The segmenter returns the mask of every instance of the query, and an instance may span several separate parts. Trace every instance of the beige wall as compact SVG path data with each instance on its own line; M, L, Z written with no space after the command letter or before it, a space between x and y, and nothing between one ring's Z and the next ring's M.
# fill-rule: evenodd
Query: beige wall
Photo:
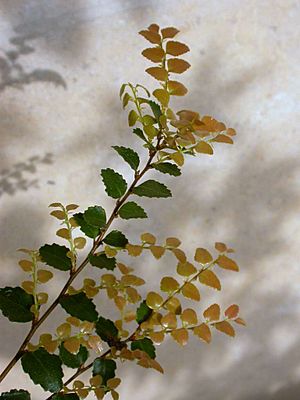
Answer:
M141 82L153 87L153 81L143 73L146 63L139 53L147 44L136 33L154 21L163 26L174 25L182 31L180 39L189 44L192 52L186 57L193 66L183 79L189 90L188 97L176 101L177 109L188 107L213 116L238 129L235 146L217 146L214 158L203 156L188 161L183 176L177 180L162 178L173 190L173 200L147 200L142 202L152 218L141 228L140 223L120 224L134 239L144 230L155 232L161 240L169 234L180 236L190 255L196 246L212 246L215 241L223 241L235 248L241 271L239 275L223 274L225 291L220 295L208 290L201 308L217 300L223 305L239 302L249 327L239 330L234 341L217 333L209 347L193 338L185 349L180 349L171 341L159 349L159 358L165 369L165 376L132 365L120 367L120 376L125 378L121 388L121 399L209 400L297 400L300 392L300 305L299 144L299 0L163 0L109 0L0 0L0 73L2 77L0 89L0 125L1 285L16 285L24 278L17 266L18 255L15 250L21 247L35 248L54 239L56 224L48 215L47 205L52 201L77 202L83 207L99 203L110 210L112 203L105 195L99 177L100 169L107 166L119 168L129 179L129 172L108 147L115 144L138 146L127 127L126 116L119 105L118 90L123 81ZM7 363L28 327L7 323L1 316L1 365ZM175 269L170 258L157 264L145 257L141 262L135 262L154 287L162 271ZM30 381L16 369L3 385L3 391L12 387L30 387ZM16 49L21 70L17 73L8 66L5 52ZM50 287L52 297L60 289L62 274ZM44 398L39 389L35 389L33 400ZM25 44L32 47L32 53L22 54Z

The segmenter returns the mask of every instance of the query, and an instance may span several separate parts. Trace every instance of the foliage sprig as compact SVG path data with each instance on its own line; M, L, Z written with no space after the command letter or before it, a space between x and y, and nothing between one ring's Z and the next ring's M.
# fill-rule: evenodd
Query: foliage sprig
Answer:
M144 219L148 217L146 211L131 197L168 198L172 196L170 189L162 182L144 177L150 170L175 177L180 176L186 157L201 154L212 155L215 143L232 144L235 131L210 116L202 116L196 111L184 109L176 112L169 107L172 96L185 96L187 88L173 76L183 74L191 65L180 57L189 51L188 45L174 39L179 32L175 27L160 28L154 23L139 33L152 45L141 52L143 56L155 65L145 69L159 84L151 93L144 85L128 83L122 85L120 91L123 108L129 107L128 124L149 154L142 167L141 154L128 147L117 145L112 147L133 172L132 182L128 182L120 173L110 168L102 168L100 173L107 195L116 201L110 215L101 205L93 205L82 211L78 211L79 206L75 204L64 205L58 202L50 204L52 216L61 222L56 234L64 243L45 244L36 250L20 249L27 256L18 263L29 277L18 287L0 289L0 310L12 322L31 323L31 328L15 355L1 374L0 383L20 359L24 371L36 385L51 393L47 400L67 399L72 400L84 399L92 392L97 399L102 399L109 393L114 400L119 398L117 390L121 380L115 375L119 362L132 361L145 368L152 368L163 373L163 369L156 358L156 345L161 344L168 335L179 345L186 346L191 333L206 343L210 343L213 329L232 337L236 335L233 323L244 325L244 321L239 315L239 306L232 304L222 314L219 304L212 304L200 315L196 303L201 300L201 284L221 291L221 283L216 270L220 268L231 271L239 271L238 265L231 257L232 250L223 243L215 243L216 255L201 247L195 249L194 260L190 261L181 247L181 240L170 236L160 245L152 233L142 233L140 243L132 243L125 234L111 227L117 219ZM137 258L145 252L150 252L156 261L169 252L174 256L175 266L173 276L163 276L157 290L141 295L139 288L147 283L122 261L122 253ZM61 270L67 274L66 282L55 300L49 305L47 291L40 291L40 286L52 279L55 270ZM58 305L67 313L66 317L52 333L44 332L32 342L37 331ZM101 304L97 296L104 292L118 314L117 319L112 320L101 314ZM30 400L30 393L21 389L14 389L1 395L0 400ZM100 270L98 279L86 278L76 289L73 284L83 270L89 268ZM91 375L87 383L77 379L84 372L90 370ZM76 370L70 378L63 380L66 367ZM80 253L92 242L82 262L78 263ZM186 307L185 303L191 301L194 305Z

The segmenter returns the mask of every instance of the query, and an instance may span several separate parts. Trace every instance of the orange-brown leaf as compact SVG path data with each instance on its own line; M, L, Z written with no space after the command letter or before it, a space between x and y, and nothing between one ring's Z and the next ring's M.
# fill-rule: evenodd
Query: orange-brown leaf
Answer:
M180 82L174 81L168 81L168 90L170 94L170 95L179 96L184 96L188 91L186 87L182 84Z
M239 268L235 261L231 259L224 255L220 255L217 260L216 262L221 268L234 271L239 271Z
M203 284L209 286L218 290L221 290L221 285L220 281L214 272L209 270L204 270L199 276L199 281Z
M172 38L179 33L179 30L173 27L169 27L161 29L161 32L163 39L168 38Z
M153 256L157 259L161 258L162 256L165 252L165 248L161 246L154 246L154 245L149 247L151 252Z
M183 324L190 325L196 325L198 322L198 320L196 312L192 309L188 308L183 311L180 317L183 323Z
M227 247L224 243L220 242L216 242L215 245L215 249L220 252L222 253L227 251Z
M197 301L201 300L200 299L200 293L197 287L193 284L189 282L187 283L186 283L182 289L182 293L184 297Z
M184 328L180 328L180 329L173 330L171 333L171 335L176 342L183 346L184 346L187 344L188 340L188 330Z
M229 318L230 319L236 318L238 316L239 312L239 306L235 304L234 304L230 306L225 310L225 316Z
M215 321L219 320L220 316L220 306L217 304L213 304L205 310L203 314L204 318L205 318L211 321Z
M243 320L245 319L243 319L239 317L240 318L237 318L233 321L236 323L241 325L246 326L246 322Z
M208 325L204 323L201 324L193 329L194 334L200 338L207 343L210 343L211 341L211 331Z
M206 264L212 262L213 258L209 252L206 249L202 248L197 248L195 254L194 258L196 262L198 262L202 264Z
M171 297L167 302L165 305L165 307L168 311L172 312L177 315L180 314L181 314L181 310L182 310L180 301L175 297Z
M171 250L172 252L178 260L179 262L184 263L186 262L186 256L184 252L181 249L175 248Z
M176 329L177 327L177 322L176 315L174 313L170 312L161 318L161 323L165 328Z
M152 48L148 48L142 51L142 55L151 61L155 63L161 62L165 54L162 48L158 47L154 47Z
M150 335L151 340L156 344L158 345L162 343L164 339L165 335L163 331L159 331L157 332L150 332L149 337Z
M216 329L232 337L236 336L235 335L235 331L231 324L227 321L223 321L215 324L214 325Z
M145 39L154 44L160 44L161 38L159 34L153 30L143 30L139 32Z
M146 72L156 79L160 81L166 81L168 77L168 73L164 68L160 67L151 67L146 69Z
M168 71L171 72L180 74L186 71L190 66L190 64L186 61L181 59L175 58L170 58L167 63L168 67Z
M223 134L219 134L219 135L212 140L212 141L217 142L231 144L233 144L233 140L230 137Z
M176 41L168 41L166 45L166 53L174 56L178 56L183 54L189 51L189 47L183 43Z

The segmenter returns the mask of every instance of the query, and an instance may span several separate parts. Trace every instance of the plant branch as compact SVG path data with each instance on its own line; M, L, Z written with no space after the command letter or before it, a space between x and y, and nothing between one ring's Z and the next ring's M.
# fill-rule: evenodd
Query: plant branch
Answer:
M118 199L114 208L104 228L99 236L95 241L92 248L87 256L80 265L70 276L60 293L51 305L39 319L33 323L31 328L15 355L0 375L0 382L2 382L7 375L24 353L29 342L37 330L48 317L60 302L61 297L65 294L72 283L75 279L82 271L89 262L89 255L93 254L101 244L106 233L116 217L120 208L131 194L134 187L144 175L151 167L151 163L158 150L149 150L149 159L141 172L135 174L134 180L121 199ZM160 141L158 138L157 147L159 146Z

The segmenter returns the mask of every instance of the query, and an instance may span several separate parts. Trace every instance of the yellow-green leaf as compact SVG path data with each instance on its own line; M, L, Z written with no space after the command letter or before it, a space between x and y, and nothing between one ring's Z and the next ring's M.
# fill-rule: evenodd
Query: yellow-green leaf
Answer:
M195 258L194 256L195 261L201 263L201 264L205 264L209 263L213 261L213 257L211 255L206 249L202 248L197 248L195 254Z
M196 152L211 155L213 154L213 149L208 143L204 141L200 141L195 147Z
M32 294L34 290L34 283L31 281L23 281L21 285L22 287L27 293Z
M86 243L86 239L83 237L78 237L74 239L74 244L77 250L78 249L83 249L85 247Z
M39 282L44 283L48 282L53 276L53 273L49 271L41 269L37 271L37 278Z
M197 271L197 270L194 266L194 265L189 262L179 262L177 266L177 273L182 276L186 276L187 277L196 273Z
M211 333L210 329L208 325L204 323L201 324L193 329L194 334L207 343L210 343L211 341Z
M65 213L63 211L59 210L55 210L53 211L49 214L55 217L60 220L64 220L65 218Z
M173 293L175 291L179 288L179 284L174 278L170 277L163 277L161 280L160 285L160 289L165 292L169 293Z
M215 321L219 320L220 316L220 306L217 304L213 304L205 310L203 314L204 318L205 318L210 321Z
M19 266L21 267L23 271L27 272L31 272L33 268L33 264L32 261L26 260L20 260L19 262Z
M149 292L147 295L146 299L146 303L150 308L155 310L159 308L163 302L163 299L158 293L154 292Z
M153 93L153 94L161 104L165 107L167 107L169 102L170 95L169 94L166 90L162 89L156 89Z
M184 346L187 344L188 340L188 330L184 328L180 328L180 329L173 330L171 333L171 335L176 342L183 346Z
M139 117L136 111L135 110L131 110L129 113L128 118L128 123L130 127L134 126Z
M218 290L221 290L221 285L220 281L214 272L213 272L209 270L204 270L199 276L199 281L203 284L209 286Z
M217 260L216 262L221 268L234 271L239 271L239 268L235 261L231 259L224 255L220 255Z
M223 321L215 324L214 325L216 329L228 335L229 336L233 337L235 336L235 332L234 329L231 324L227 321Z

